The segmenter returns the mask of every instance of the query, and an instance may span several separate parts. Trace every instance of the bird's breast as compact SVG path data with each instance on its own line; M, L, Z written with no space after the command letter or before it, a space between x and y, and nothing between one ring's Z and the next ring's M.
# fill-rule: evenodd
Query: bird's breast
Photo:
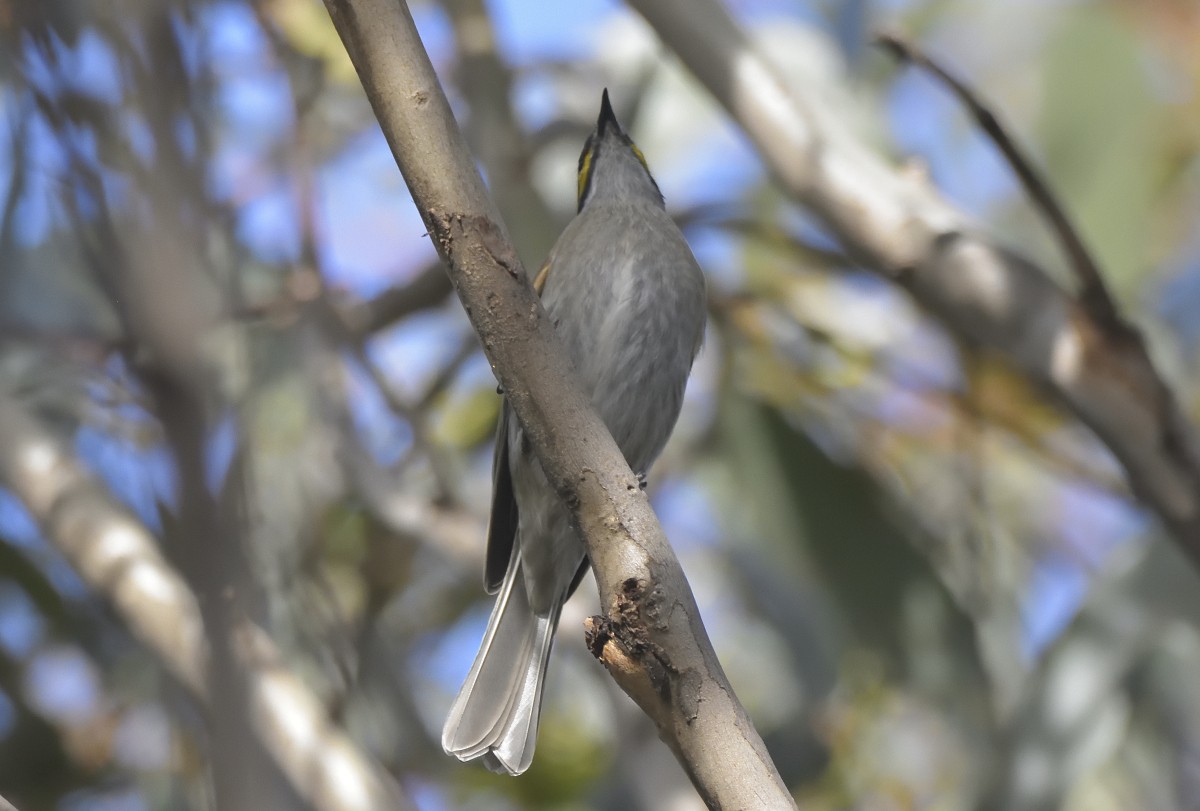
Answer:
M590 228L585 220L566 232L557 250L543 299L593 403L634 469L645 470L662 448L678 415L685 384L705 323L704 279L685 241L664 211L649 212L624 211L597 218Z

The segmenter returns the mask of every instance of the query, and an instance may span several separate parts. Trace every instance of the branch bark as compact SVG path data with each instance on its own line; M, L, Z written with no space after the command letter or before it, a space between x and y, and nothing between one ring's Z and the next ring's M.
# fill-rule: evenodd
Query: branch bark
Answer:
M49 541L61 552L87 585L109 601L133 635L149 648L192 693L207 703L220 699L209 694L206 678L207 649L197 600L178 573L161 557L156 539L79 464L52 433L12 398L0 391L0 481L25 504ZM264 746L300 796L320 811L376 811L412 808L388 774L368 757L331 721L318 699L286 668L264 631L245 621L236 630L236 653L249 687L250 722Z
M580 387L481 180L405 4L387 0L326 0L326 6L351 57L415 202L492 365L550 481L572 509L595 571L602 602L635 628L642 645L633 652L634 667L655 676L658 701L644 703L705 801L713 808L795 808L794 803L721 668L702 623L688 583L638 482Z
M751 138L781 188L819 217L838 235L848 252L867 267L907 289L918 302L960 336L1003 355L1031 379L1046 387L1104 442L1122 464L1135 494L1153 509L1195 564L1200 565L1200 442L1140 340L1097 320L1086 303L1057 286L1043 269L991 240L925 183L897 172L822 109L816 99L790 89L717 0L628 0Z

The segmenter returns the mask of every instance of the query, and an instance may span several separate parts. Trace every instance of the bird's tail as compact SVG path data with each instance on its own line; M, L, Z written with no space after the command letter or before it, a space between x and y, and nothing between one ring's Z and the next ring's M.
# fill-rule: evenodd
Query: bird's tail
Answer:
M453 704L443 730L442 745L445 751L463 761L481 758L489 770L515 775L524 772L531 763L535 747L544 679L554 633L561 607L557 601L549 617L537 616L530 607L518 550L514 550L510 564L489 620L485 636L464 684Z

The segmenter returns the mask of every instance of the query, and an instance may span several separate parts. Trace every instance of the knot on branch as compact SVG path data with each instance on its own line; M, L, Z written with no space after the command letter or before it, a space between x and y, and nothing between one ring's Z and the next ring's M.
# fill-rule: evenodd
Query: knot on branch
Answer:
M585 639L589 650L606 668L622 688L652 717L661 722L671 702L673 677L679 672L670 662L665 652L651 637L650 628L664 630L667 624L661 609L663 601L661 592L657 587L647 588L646 581L630 578L623 582L621 591L614 597L608 616L592 616L585 621Z

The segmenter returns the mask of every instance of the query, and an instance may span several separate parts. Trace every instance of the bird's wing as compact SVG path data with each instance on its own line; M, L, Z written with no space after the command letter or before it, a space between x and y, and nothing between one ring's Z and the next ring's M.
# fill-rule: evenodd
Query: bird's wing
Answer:
M511 417L509 404L505 401L502 405L498 426L493 463L493 488L491 512L487 533L487 546L485 566L485 590L490 594L497 592L505 577L513 550L518 524L518 510L513 489L509 459L509 422Z
M488 593L495 593L500 587L507 571L513 550L518 524L518 509L513 489L509 461L509 425L512 418L510 407L506 400L502 406L498 427L493 462L493 498L487 536L487 547L485 565L485 588ZM552 262L548 258L534 279L533 286L538 295L542 294Z

